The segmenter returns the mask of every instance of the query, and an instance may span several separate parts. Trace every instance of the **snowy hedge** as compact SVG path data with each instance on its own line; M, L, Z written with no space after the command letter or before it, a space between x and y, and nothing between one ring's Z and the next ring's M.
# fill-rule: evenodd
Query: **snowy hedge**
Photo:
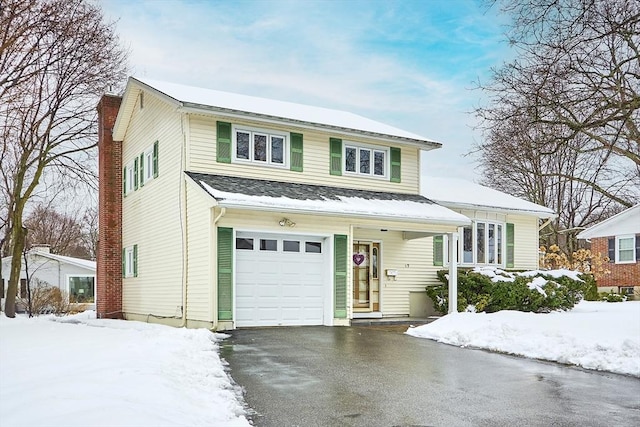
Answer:
M458 311L496 312L502 310L513 310L529 312L548 312L558 310L569 310L587 294L591 295L595 290L595 281L591 275L566 270L532 271L513 273L490 267L467 270L458 270ZM448 270L440 270L437 277L444 284L435 286L427 287L427 295L433 300L435 309L443 314L448 311Z

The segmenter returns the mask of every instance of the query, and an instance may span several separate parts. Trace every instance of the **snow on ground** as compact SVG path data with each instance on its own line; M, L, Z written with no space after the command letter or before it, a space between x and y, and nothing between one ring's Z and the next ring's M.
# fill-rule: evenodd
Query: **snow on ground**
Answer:
M248 426L238 388L233 386L218 355L218 342L221 337L203 329L181 329L132 321L96 320L94 312L59 318L49 317L8 319L0 312L0 423L3 427L36 426Z
M640 301L613 303L581 301L572 311L542 314L513 311L502 311L494 313L457 313L449 314L429 324L409 329L406 334L457 346L479 348L527 357L581 366L585 368L612 372L640 377Z

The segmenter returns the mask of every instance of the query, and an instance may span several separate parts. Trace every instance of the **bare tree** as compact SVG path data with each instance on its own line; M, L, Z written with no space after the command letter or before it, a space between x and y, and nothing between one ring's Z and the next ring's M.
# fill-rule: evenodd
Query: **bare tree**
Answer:
M126 52L119 46L113 23L104 23L101 9L93 3L83 0L3 0L0 16L0 136L5 143L2 155L1 179L4 193L7 197L4 244L9 246L9 254L13 255L5 309L7 317L15 316L15 292L19 278L21 253L25 243L23 218L28 202L42 193L50 199L52 193L79 182L91 181L94 168L90 161L97 142L95 106L101 94L115 90L124 83L126 68Z
M31 211L25 219L24 224L28 230L27 243L28 247L33 247L39 244L44 244L48 245L53 253L80 258L91 259L93 249L87 246L88 242L85 235L87 232L85 223L86 219L85 214L77 211L74 213L60 213L52 207L42 204L38 204Z
M97 256L98 242L99 238L98 231L98 210L94 206L86 210L82 219L82 245L88 255L88 259L96 260Z
M506 35L516 54L516 59L492 71L491 81L478 85L490 97L486 105L476 110L485 132L485 141L478 146L484 183L553 208L561 215L546 231L549 243L558 243L570 254L575 247L575 236L581 227L586 227L623 208L630 206L640 199L640 4L635 0L494 0L488 2L513 18Z

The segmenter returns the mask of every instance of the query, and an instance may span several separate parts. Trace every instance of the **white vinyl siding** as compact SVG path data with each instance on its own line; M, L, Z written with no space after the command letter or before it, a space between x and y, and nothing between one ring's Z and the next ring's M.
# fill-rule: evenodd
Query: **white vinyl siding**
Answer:
M211 198L195 185L189 184L187 188L187 212L186 223L187 239L190 248L187 260L187 276L189 281L187 289L187 318L192 320L213 321L213 261L215 257L212 248L212 230L211 226L213 210L209 207Z
M218 226L231 227L236 231L260 231L276 233L288 232L297 234L327 236L338 234L350 235L349 224L356 222L360 228L355 228L353 235L360 239L381 240L381 257L383 269L397 269L399 273L396 279L387 279L383 273L380 274L382 303L381 308L384 316L409 315L409 291L424 291L425 285L438 283L435 272L442 267L432 267L431 238L426 238L411 240L403 240L403 234L399 231L380 232L380 228L399 229L407 228L407 223L392 222L334 217L321 217L313 215L287 215L287 217L297 225L292 229L283 228L279 224L283 214L264 212L240 211L229 208L220 220ZM350 267L347 271L347 317L352 318L352 275ZM419 231L433 231L433 226L413 224L411 227ZM349 237L348 258L351 259L353 238ZM455 227L449 227L449 231L454 231ZM324 250L331 246L324 246ZM389 298L387 302L387 290Z
M377 241L381 241L381 251L380 294L381 304L380 309L385 317L410 315L410 292L424 292L426 286L440 284L436 276L436 272L444 267L433 267L432 251L432 238L423 238L404 241L402 232L389 231L385 232L373 229L357 229L354 233L354 239ZM385 273L387 269L397 270L398 274L395 278L387 277ZM349 281L350 290L352 285L350 276Z
M181 148L183 141L181 130L180 114L173 108L147 92L145 99L145 110L134 109L123 142L123 158L125 162L132 161L153 146L154 141L160 141L159 169L161 172L150 187L135 191L123 199L123 247L137 244L139 249L138 264L138 278L123 278L123 309L125 315L134 314L176 317L181 316L182 296L182 236L181 229L184 220L181 216L181 186L185 184L181 166Z
M375 148L381 150L388 150L390 145L401 146L402 182L398 183L383 179L373 179L368 176L337 176L329 174L329 137L344 137L339 134L276 124L270 125L242 120L189 114L189 143L187 165L187 171L238 176L257 179L270 179L298 183L308 183L369 190L418 194L419 188L419 148L407 146L365 138L355 138L351 136L345 139L356 144ZM228 121L235 127L246 126L250 128L267 129L287 135L292 131L304 135L304 171L300 173L287 169L258 167L253 164L230 163L230 164L216 162L216 120ZM285 159L289 160L289 146L285 152Z

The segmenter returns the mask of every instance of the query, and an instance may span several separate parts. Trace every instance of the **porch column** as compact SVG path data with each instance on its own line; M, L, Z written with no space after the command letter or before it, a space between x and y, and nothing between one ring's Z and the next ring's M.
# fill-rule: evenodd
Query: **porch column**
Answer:
M457 249L458 235L457 231L452 233L448 233L449 263L449 281L448 293L449 297L448 304L448 313L452 313L457 312Z

